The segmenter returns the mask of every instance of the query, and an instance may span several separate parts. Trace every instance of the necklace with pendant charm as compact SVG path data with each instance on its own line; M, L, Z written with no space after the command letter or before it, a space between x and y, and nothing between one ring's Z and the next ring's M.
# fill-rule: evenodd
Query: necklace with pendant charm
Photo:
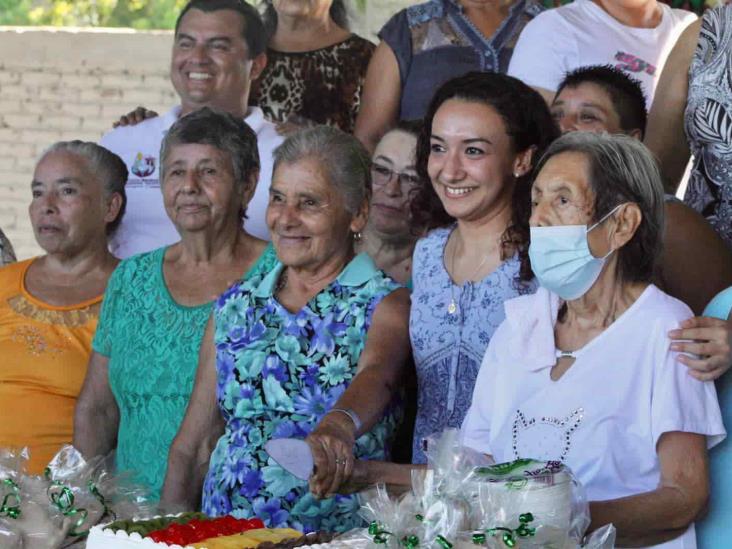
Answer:
M448 314L453 315L457 314L458 308L454 293L455 284L451 279L450 284L451 299L447 309ZM473 280L482 267L484 266L490 254L486 254L471 275L471 276L464 280ZM455 273L455 263L457 244L455 244L452 252L451 265L451 269L452 273Z

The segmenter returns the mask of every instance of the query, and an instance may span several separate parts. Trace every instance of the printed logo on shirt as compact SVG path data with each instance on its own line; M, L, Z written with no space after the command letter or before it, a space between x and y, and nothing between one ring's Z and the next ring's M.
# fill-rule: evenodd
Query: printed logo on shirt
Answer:
M619 51L615 55L615 60L620 62L614 66L616 68L628 72L637 73L644 72L651 76L655 75L656 67L634 55Z
M131 172L136 176L140 178L144 178L154 173L155 169L156 157L149 155L143 155L143 153L138 152L135 158L135 162L131 165Z
M516 411L512 427L512 448L516 459L530 456L538 460L564 462L572 447L573 435L578 428L584 417L584 408L577 408L564 417L544 416L528 418L520 409Z

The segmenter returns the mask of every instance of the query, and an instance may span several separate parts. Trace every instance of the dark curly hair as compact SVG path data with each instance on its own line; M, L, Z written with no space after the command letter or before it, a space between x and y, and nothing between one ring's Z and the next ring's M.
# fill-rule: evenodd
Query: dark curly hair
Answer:
M518 153L533 148L532 163L534 167L550 143L559 136L559 131L544 100L540 94L516 78L497 73L471 72L447 82L439 88L432 99L424 119L423 129L418 139L416 155L417 172L425 183L416 194L411 203L413 222L431 229L452 224L456 221L446 212L433 188L427 171L433 118L443 103L451 99L484 104L494 109L503 120L514 151ZM501 237L502 257L505 259L517 251L521 262L520 277L525 282L533 278L528 255L529 233L529 219L531 212L530 192L533 170L516 180L512 198L512 222Z

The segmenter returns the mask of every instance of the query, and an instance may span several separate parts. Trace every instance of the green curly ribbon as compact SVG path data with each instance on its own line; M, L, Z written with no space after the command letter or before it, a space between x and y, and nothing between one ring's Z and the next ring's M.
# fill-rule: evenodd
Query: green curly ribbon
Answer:
M535 535L536 529L528 526L534 519L533 515L530 513L525 513L520 515L519 516L519 525L516 529L512 529L501 527L496 527L486 530L487 534L494 537L500 532L503 532L502 537L503 543L509 547L513 548L517 542L517 537L530 537ZM479 534L474 534L473 537L474 543L476 538ZM483 537L483 542L485 542L485 537Z
M387 544L387 536L394 534L385 530L383 528L377 521L373 521L369 524L368 531L369 535L371 535L374 543L377 544Z
M486 543L487 537L486 539L486 534L482 532L475 532L472 536L472 540L473 544L479 545L483 545Z
M11 479L4 479L2 482L2 486L10 489L10 492L5 495L0 506L0 517L8 517L14 519L18 519L21 515L19 486Z
M82 531L79 530L87 520L88 514L87 509L77 509L74 505L75 497L70 488L58 482L52 482L51 486L47 489L47 494L52 504L57 507L64 517L75 518L74 524L69 534L72 536L84 536L88 534L89 529Z
M440 535L438 535L435 540L442 548L443 549L452 549L453 545L452 543L447 540L444 536Z
M88 488L91 494L99 501L103 508L104 515L109 515L115 521L117 517L116 514L107 504L105 497L101 493L93 481L89 480L88 483Z
M415 535L408 535L403 537L400 541L401 541L401 545L408 549L416 549L419 545L419 538Z
M424 521L424 516L420 514L416 514L415 517L417 521L422 522Z

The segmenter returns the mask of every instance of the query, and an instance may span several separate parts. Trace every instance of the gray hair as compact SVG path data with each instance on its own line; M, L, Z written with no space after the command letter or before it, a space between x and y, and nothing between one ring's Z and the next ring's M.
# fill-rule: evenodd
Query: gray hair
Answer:
M551 144L537 166L535 174L539 172L550 158L565 152L577 152L584 155L589 165L589 183L595 198L593 221L598 221L618 205L629 202L636 203L642 213L642 221L630 241L617 252L620 279L627 282L647 282L653 278L662 247L664 220L664 191L658 167L652 155L640 141L625 135L613 135L588 132L571 132L559 138Z
M161 143L159 177L162 185L165 177L165 166L167 157L172 147L187 144L200 144L212 146L228 154L231 160L236 184L243 186L249 184L249 179L252 173L260 169L260 161L257 143L257 136L248 124L241 119L230 114L212 109L208 107L203 107L177 120L169 130ZM245 211L241 211L242 218L246 218Z
M357 214L364 201L370 199L371 189L370 156L364 147L355 137L336 128L321 125L298 132L288 137L273 153L273 168L275 172L281 163L292 164L307 158L314 158L318 159L330 182L338 191L342 197L347 211L353 215Z
M102 185L106 198L116 193L122 197L122 205L116 218L106 226L107 235L113 234L120 224L126 208L127 201L125 186L128 179L128 171L124 162L118 155L95 143L77 140L56 142L44 151L39 161L52 153L64 152L76 155L84 159L90 172L96 176Z

